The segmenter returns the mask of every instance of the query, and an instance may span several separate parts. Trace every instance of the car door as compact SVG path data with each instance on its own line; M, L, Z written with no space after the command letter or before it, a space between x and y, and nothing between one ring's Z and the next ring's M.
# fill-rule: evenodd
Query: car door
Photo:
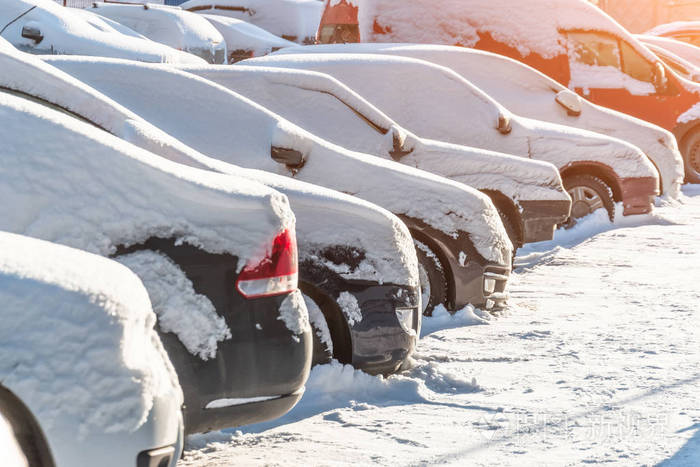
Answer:
M613 35L595 31L576 31L566 32L570 72L569 87L593 102L643 119L667 128L673 128L680 112L676 110L680 91L672 79L666 79L663 87L656 83L659 75L658 66L639 53L630 43Z

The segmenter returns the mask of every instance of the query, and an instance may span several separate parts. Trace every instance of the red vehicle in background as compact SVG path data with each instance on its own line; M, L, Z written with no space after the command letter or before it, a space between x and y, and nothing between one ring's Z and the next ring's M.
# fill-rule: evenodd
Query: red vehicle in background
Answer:
M638 117L672 131L676 137L685 163L686 181L700 183L700 86L677 75L645 46L600 9L583 0L464 0L458 3L460 8L454 9L455 2L447 0L360 0L357 16L358 34L363 42L430 43L472 47L504 55L521 61L541 71L595 103ZM341 18L347 23L349 19L339 13L344 0L328 0L319 31L332 25L333 18ZM319 41L324 43L324 35L319 33Z

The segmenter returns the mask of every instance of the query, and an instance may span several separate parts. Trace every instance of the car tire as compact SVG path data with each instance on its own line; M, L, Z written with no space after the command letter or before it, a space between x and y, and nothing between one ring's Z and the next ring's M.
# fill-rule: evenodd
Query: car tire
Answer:
M684 141L682 154L683 156L685 171L685 181L688 183L700 183L700 131L695 131L688 136Z
M447 284L443 267L437 255L426 245L416 241L415 243L418 262L420 284L421 286L422 311L424 316L431 316L434 310L438 305L446 303L447 297Z
M563 180L564 187L572 199L571 216L564 225L567 228L573 227L576 223L578 219L594 212L599 209L605 209L611 222L614 222L614 200L612 190L604 181L595 176L587 174L580 174L567 177Z

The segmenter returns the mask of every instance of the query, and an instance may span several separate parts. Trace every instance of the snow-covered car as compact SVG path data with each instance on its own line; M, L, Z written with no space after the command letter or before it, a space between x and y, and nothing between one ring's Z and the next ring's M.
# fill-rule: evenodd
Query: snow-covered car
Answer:
M226 16L246 21L287 40L299 43L309 44L313 43L322 13L323 5L319 0L190 0L180 4L183 9L194 12Z
M3 0L0 4L0 36L10 42L20 50L36 54L63 54L116 57L147 62L181 63L198 64L206 63L202 59L132 33L125 32L125 28L115 28L111 22L103 21L99 16L88 14L80 10L64 7L52 0Z
M658 48L662 48L680 57L696 66L700 66L700 47L684 42L670 38L650 35L634 35L638 40L648 47L650 46L655 46Z
M491 150L552 163L559 169L565 187L572 199L571 216L576 219L604 207L612 220L614 214L614 202L622 201L625 215L651 212L654 196L660 193L658 172L641 150L623 141L600 134L514 115L484 92L450 69L418 59L374 54L293 54L261 57L240 62L249 65L307 69L330 74L360 94L404 127L422 137Z
M185 11L178 7L152 4L136 5L127 4L94 2L90 10L99 15L120 23L154 41L197 56L209 63L221 64L227 62L227 46L223 37L215 27L204 18L198 15Z
M700 47L700 21L678 21L660 25L659 25L644 33L646 35L652 35L662 37L666 37L691 44Z
M248 58L265 55L285 47L296 46L297 44L277 36L257 26L242 20L225 16L208 14L202 14L219 32L223 37L226 43L228 58L228 63L233 63Z
M329 75L309 71L277 68L233 66L182 67L181 69L215 82L252 100L316 135L348 149L398 161L474 187L490 196L499 212L515 248L527 243L551 239L556 226L568 219L571 202L562 185L557 169L552 164L419 138L403 128L356 93Z
M656 55L670 68L676 73L683 78L697 83L700 82L700 68L692 63L679 56L667 49L651 43L645 42L646 47Z
M44 97L54 93L105 127L116 121L101 112L99 101L76 97L70 82L49 79L54 73L16 54L0 54L1 107L3 152L3 169L0 175L0 229L49 240L116 258L139 275L149 293L158 319L160 335L178 374L185 397L185 432L204 431L274 418L288 411L301 397L311 362L312 341L306 308L297 287L298 267L293 214L284 195L260 184L242 178L189 167L175 163L137 147L75 117L68 107L51 106ZM157 129L142 126L135 120L117 122L123 132L154 134ZM24 86L25 92L9 91Z
M459 309L468 303L489 308L504 303L507 298L505 288L511 266L512 247L497 211L487 196L469 187L404 165L344 149L307 132L250 100L208 80L164 66L143 66L139 63L108 59L56 60L44 58L53 65L64 70L113 99L182 142L214 159L285 175L340 191L377 204L397 215L406 223L421 249L418 255L429 282L423 284L430 298L423 306L427 312L444 302L450 310ZM209 168L221 168L211 159L207 159ZM133 86L133 79L139 80L140 86Z
M154 328L156 321L146 290L140 280L124 266L106 258L53 243L4 232L0 234L0 337L0 411L30 467L98 465L119 467L153 465L174 467L182 451L184 438L181 408L183 397L177 377ZM3 466L14 466L10 454L0 440L0 458Z
M296 51L308 53L374 53L395 55L419 59L450 68L516 114L526 117L597 132L629 142L642 150L654 164L659 172L662 193L677 198L684 176L683 161L673 134L655 125L619 112L590 103L547 76L523 63L498 54L461 47L441 45L370 43L360 44L326 45L288 49L277 53L292 53Z
M299 250L299 275L300 287L312 306L311 320L316 332L333 340L315 340L315 362L327 357L324 352L331 350L334 358L372 373L388 373L397 369L410 355L415 345L421 320L416 254L407 228L398 218L383 209L354 197L271 173L246 169L211 159L180 143L93 89L35 58L9 50L0 56L6 75L0 70L0 83L6 87L32 94L33 98L51 102L120 137L162 154L167 158L194 166L239 176L264 184L287 195L295 212ZM30 80L15 78L30 75L42 85L32 85ZM319 307L323 316L313 313Z

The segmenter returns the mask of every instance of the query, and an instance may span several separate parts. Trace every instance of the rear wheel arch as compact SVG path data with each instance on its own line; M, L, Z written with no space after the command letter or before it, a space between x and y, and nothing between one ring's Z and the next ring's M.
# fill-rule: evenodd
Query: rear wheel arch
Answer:
M561 170L560 173L562 179L576 175L591 175L603 181L612 191L614 201L618 202L622 200L622 192L617 175L612 168L604 164L592 162L581 162L572 164Z
M445 304L449 309L449 304L454 302L454 297L456 297L456 287L454 277L454 272L446 255L442 248L427 235L418 229L415 229L408 225L410 233L414 240L424 244L438 259L441 264L442 269L444 273L444 277L446 284L446 290L447 304Z
M508 219L510 226L514 232L510 232L509 226L505 226L510 236L513 235L512 241L515 249L522 247L524 235L524 227L521 213L512 198L505 195L502 192L494 190L480 190L489 197L501 215L505 215Z
M352 364L352 339L348 323L343 313L335 299L319 288L312 284L300 278L299 283L299 288L303 294L312 299L319 307L325 319L329 329L333 346L333 358L344 364Z
M27 406L13 392L1 385L0 386L0 412L7 420L13 429L15 437L28 461L28 465L35 467L55 467L48 443L44 434L38 422Z

